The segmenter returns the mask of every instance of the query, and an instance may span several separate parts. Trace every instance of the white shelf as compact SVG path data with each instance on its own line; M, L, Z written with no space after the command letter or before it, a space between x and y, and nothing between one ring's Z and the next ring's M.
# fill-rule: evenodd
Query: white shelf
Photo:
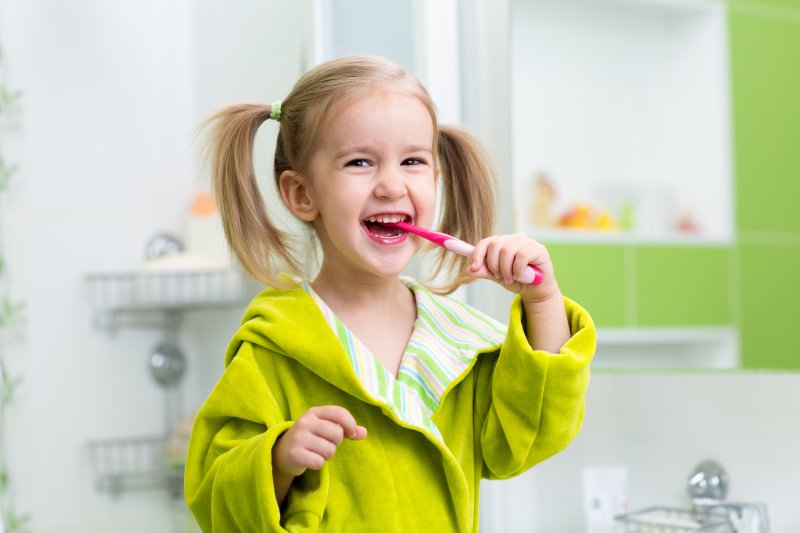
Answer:
M661 344L678 345L687 343L708 342L717 342L728 339L736 331L726 326L699 326L695 327L607 328L599 328L598 333L598 343L607 346L624 346L656 343Z
M733 244L733 240L729 238L677 233L667 234L655 234L651 235L631 232L610 230L587 230L544 228L532 226L524 226L520 231L546 244L555 244L562 243L588 245L637 245L725 247Z
M738 348L738 336L735 328L726 326L709 326L703 327L616 328L598 328L597 353L593 366L599 368L696 368L733 369L739 367Z

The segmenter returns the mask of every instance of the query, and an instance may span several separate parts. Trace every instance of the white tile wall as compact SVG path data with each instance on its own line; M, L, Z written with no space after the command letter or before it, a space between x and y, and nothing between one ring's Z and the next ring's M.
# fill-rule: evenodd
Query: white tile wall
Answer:
M728 499L761 502L768 504L773 533L795 533L800 531L800 373L734 372L627 372L619 373L595 372L590 386L583 431L568 449L514 480L485 484L486 497L483 508L487 531L557 533L585 532L582 484L582 468L598 465L622 465L628 469L628 497L632 510L654 505L686 507L689 503L686 484L689 473L697 463L708 458L718 461L726 468L731 479Z

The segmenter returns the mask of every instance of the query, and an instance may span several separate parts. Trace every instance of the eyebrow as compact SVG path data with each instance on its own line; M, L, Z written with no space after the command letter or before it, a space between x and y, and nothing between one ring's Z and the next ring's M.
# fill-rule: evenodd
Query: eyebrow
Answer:
M355 145L351 146L347 146L336 152L334 157L337 159L355 153L367 153L373 151L374 147L370 145ZM432 153L432 146L424 145L411 145L404 147L403 152L419 152Z

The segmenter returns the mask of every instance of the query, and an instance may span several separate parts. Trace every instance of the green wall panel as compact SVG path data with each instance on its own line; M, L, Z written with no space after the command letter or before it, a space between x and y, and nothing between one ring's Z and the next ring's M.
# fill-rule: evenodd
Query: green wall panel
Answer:
M742 282L741 292L742 304L741 342L742 364L745 368L786 369L800 369L800 344L796 337L800 315L800 284L797 277L800 264L800 245L748 245L740 245L739 254Z
M560 289L564 295L578 302L589 311L598 327L619 327L624 325L625 317L625 271L624 248L620 246L600 246L581 244L547 244L553 262Z
M786 8L795 9L800 9L800 0L728 0L729 6L733 9L748 12L753 12L765 14L769 14L773 16L781 16L781 14L790 17L794 14ZM771 8L777 8L781 11L765 11Z
M726 248L663 246L645 246L636 248L635 254L636 274L636 307L639 326L649 327L656 326L726 325L731 323L731 250Z
M736 175L737 225L740 230L773 231L800 231L800 210L797 206L800 192L800 96L800 10L783 10L788 16L756 16L734 10L729 16L732 60L731 71Z

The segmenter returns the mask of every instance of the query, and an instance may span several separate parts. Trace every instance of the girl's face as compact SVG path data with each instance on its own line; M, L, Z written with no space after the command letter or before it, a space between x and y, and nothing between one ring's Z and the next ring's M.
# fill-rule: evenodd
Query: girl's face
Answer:
M374 223L380 220L404 220L429 228L434 218L438 170L433 152L434 130L430 112L419 99L411 95L385 90L373 90L336 106L319 138L319 144L311 159L309 167L308 194L316 208L316 217L313 222L321 242L324 255L323 270L341 276L354 276L365 281L371 276L396 276L406 266L419 247L419 240L397 230Z

